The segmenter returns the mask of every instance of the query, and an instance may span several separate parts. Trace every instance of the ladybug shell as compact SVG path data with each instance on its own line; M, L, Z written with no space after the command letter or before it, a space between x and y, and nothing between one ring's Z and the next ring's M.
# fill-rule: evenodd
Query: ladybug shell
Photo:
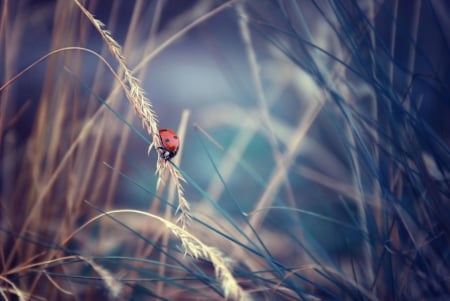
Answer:
M179 146L179 139L176 133L173 131L169 129L159 129L159 134L162 146L163 154L162 152L162 157L167 160L175 156L178 150Z

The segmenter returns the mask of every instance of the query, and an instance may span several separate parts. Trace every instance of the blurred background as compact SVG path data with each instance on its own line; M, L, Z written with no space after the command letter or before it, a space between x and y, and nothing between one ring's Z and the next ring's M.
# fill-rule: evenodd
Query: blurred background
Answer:
M81 2L100 21L122 47L125 63L139 80L158 117L160 127L179 131L182 145L175 163L186 176L185 195L192 207L192 214L217 231L194 220L189 230L234 259L240 282L260 299L313 300L422 299L448 297L449 215L449 98L450 62L449 3L435 0L393 1L156 1L95 0ZM33 269L13 270L36 260L49 260L69 254L95 255L106 261L110 255L162 259L155 245L181 256L177 242L162 241L154 227L142 219L130 216L123 222L148 235L154 243L143 247L137 236L106 218L72 235L80 226L99 211L83 202L87 200L105 210L124 208L145 210L175 220L174 212L168 204L178 204L170 190L157 190L156 151L146 152L152 138L146 133L117 80L103 61L79 46L102 55L122 79L123 74L98 32L72 1L2 1L1 6L0 35L0 163L2 275L30 294L41 295L45 287L56 287ZM68 290L72 282L82 283L77 296L94 296L85 269L65 263L43 269ZM143 277L139 267L103 263L117 274L128 279ZM56 51L5 86L11 78L50 52ZM148 290L143 296L151 298L157 283L139 283ZM173 299L187 298L186 289L178 287L179 295L158 294ZM73 298L55 288L49 299ZM125 299L141 299L135 284ZM211 279L212 298L223 298ZM157 269L154 274L164 281L166 272ZM86 277L77 281L75 275Z

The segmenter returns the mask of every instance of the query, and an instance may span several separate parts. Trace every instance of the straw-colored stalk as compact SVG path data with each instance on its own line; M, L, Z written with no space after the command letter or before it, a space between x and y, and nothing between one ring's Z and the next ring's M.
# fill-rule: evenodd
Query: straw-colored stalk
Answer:
M150 152L152 148L158 149L161 145L158 129L156 113L153 110L150 100L146 97L143 89L140 85L139 80L135 77L127 66L120 46L112 37L110 33L105 29L105 25L97 19L77 0L73 0L82 12L95 27L107 45L110 51L117 61L124 74L124 78L128 85L129 93L126 93L128 99L134 108L144 127L153 140L149 147L148 151ZM162 158L158 157L156 172L160 178L164 170L168 170L175 184L177 191L179 204L177 210L179 217L177 220L184 228L187 221L190 220L190 208L189 203L185 198L181 182L185 181L181 174L177 169Z
M216 277L221 284L224 293L224 297L228 300L235 300L240 301L251 300L251 298L238 284L230 269L231 259L227 257L219 250L205 244L198 238L189 232L184 228L161 217L148 212L130 209L123 209L119 210L113 210L99 214L88 221L66 239L68 240L88 225L101 218L123 213L143 215L154 219L165 225L171 232L175 236L179 238L186 255L189 255L196 259L202 258L211 262L214 268Z
M168 170L170 174L177 192L178 200L178 206L176 210L176 214L178 214L178 218L177 218L176 222L181 225L182 228L185 228L187 223L191 220L190 207L190 203L186 200L184 196L184 192L182 182L186 182L186 181L179 171L174 165L167 162L168 161L163 161L163 164L160 164L160 159L157 165L157 169L156 173L160 175L158 185L159 186L163 178L162 176L164 172L164 170Z
M23 301L27 300L29 296L30 295L25 292L21 291L14 283L7 278L0 275L0 280L1 280L5 282L11 286L11 288L7 287L0 286L0 296L1 296L6 300L8 299L6 293L11 294L13 294L17 296L18 300Z
M81 256L79 256L80 259L88 263L99 275L102 279L108 289L110 293L113 298L119 297L121 292L122 292L123 287L122 283L117 280L110 272L92 260L88 258Z
M107 45L111 53L117 61L124 74L124 78L128 85L130 96L128 99L135 109L138 116L141 119L143 126L153 138L153 143L151 147L156 143L156 146L160 146L158 133L157 118L150 101L145 95L144 91L141 87L138 79L134 77L130 70L125 63L125 59L120 46L112 37L110 33L105 29L105 25L99 20L94 17L78 0L73 0L83 13L94 26L97 30Z

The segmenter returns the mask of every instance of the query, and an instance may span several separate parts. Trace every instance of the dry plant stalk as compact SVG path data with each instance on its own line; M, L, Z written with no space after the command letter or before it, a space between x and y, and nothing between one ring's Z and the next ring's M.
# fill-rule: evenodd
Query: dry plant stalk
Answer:
M94 262L90 259L82 256L79 256L80 259L88 263L100 276L104 282L110 293L113 298L119 297L122 290L123 286L109 271Z
M290 141L289 152L283 153L279 152L278 144L270 116L266 98L260 73L260 67L257 61L256 53L249 26L249 17L247 13L243 2L239 2L236 6L236 10L239 16L239 31L244 44L249 65L253 81L253 85L259 104L259 109L261 116L261 122L267 129L268 135L267 135L273 151L273 155L276 163L276 168L273 174L277 176L270 181L273 186L269 184L257 203L254 209L268 207L275 201L274 195L282 185L286 185L288 189L290 189L287 177L290 162L292 162L292 157L299 148L292 149L290 146L294 145L293 141ZM263 220L265 219L265 214L251 217L250 223L256 231L260 228ZM295 140L296 145L302 142L305 131L303 135L297 136L300 140ZM253 235L248 226L246 233Z
M216 277L220 282L224 293L224 297L228 300L234 300L241 301L252 300L250 296L240 287L230 269L231 260L224 255L220 250L205 244L198 238L189 232L184 228L173 223L159 216L143 211L128 209L124 209L120 210L114 210L102 213L91 219L79 228L81 229L93 222L105 216L123 213L140 214L155 219L162 223L177 237L181 240L182 246L185 251L185 255L189 255L196 259L201 258L211 261L211 262L214 267Z
M11 288L5 287L0 287L0 295L5 299L3 300L7 300L7 298L5 292L7 293L16 295L19 301L24 301L28 299L29 296L30 295L25 292L21 291L14 283L5 277L4 277L0 275L0 280L1 280L5 282L11 286Z
M99 20L94 17L78 0L73 0L83 13L95 27L107 45L110 51L117 61L124 74L125 81L127 82L129 93L126 93L128 99L134 108L144 127L153 140L149 147L148 152L150 152L153 146L157 150L161 145L158 129L156 113L153 110L150 100L146 97L143 89L140 85L139 80L135 77L125 63L125 59L120 46L112 37L110 33L105 29L105 25ZM180 172L171 164L159 156L158 157L156 172L161 180L164 170L168 170L175 184L177 191L179 204L177 210L179 214L178 221L184 229L191 216L189 202L185 199L183 189L181 182L185 181Z
M159 146L159 139L157 121L156 115L148 98L145 96L144 91L141 87L138 79L134 77L129 68L126 66L124 57L120 46L112 37L110 33L105 29L105 25L99 20L94 17L78 0L73 0L76 4L97 30L107 45L111 53L116 59L124 73L124 77L128 85L130 95L129 100L135 109L138 116L141 119L143 126L153 138L153 143L150 148L155 144Z

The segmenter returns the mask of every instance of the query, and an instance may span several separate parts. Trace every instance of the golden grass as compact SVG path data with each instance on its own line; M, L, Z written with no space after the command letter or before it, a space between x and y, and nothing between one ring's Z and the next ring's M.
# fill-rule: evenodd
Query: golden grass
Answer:
M178 206L176 211L179 215L177 221L181 226L181 228L172 223L167 220L145 212L145 214L162 222L171 230L173 234L181 239L182 245L186 253L197 259L202 258L211 260L215 268L216 277L221 281L224 292L225 298L230 298L234 300L248 300L246 293L240 288L229 269L226 257L219 250L207 246L184 229L187 223L190 219L190 207L189 203L184 196L182 184L185 180L179 171L173 165L159 157L156 172L159 176L159 180L163 178L162 174L167 170L170 174L178 197ZM105 25L94 17L79 1L75 0L74 1L83 13L91 22L100 34L119 64L129 87L128 99L134 108L144 127L153 138L153 142L149 148L149 153L153 145L155 149L161 146L158 133L157 118L150 101L145 95L139 83L125 63L125 59L121 52L121 48L118 43L114 40L108 31L104 29ZM104 269L87 259L84 259L100 274L105 281L106 286L110 288L111 294L115 297L119 295L120 287L119 283ZM181 155L182 154L178 154L178 159ZM111 211L109 214L116 213ZM158 291L161 292L161 286Z
M114 0L106 13L103 1L58 0L41 10L29 10L25 0L1 1L0 22L0 90L0 147L1 157L0 234L0 299L35 300L97 300L107 290L111 299L140 298L141 288L145 298L161 297L172 300L295 300L329 298L381 300L387 283L382 276L398 277L399 295L407 295L410 276L425 279L419 266L402 266L402 255L427 250L440 237L421 229L400 205L387 206L377 178L363 179L367 171L352 130L367 132L369 149L376 166L382 156L380 150L395 153L375 126L350 124L331 100L330 89L345 98L344 108L378 121L377 95L371 90L368 116L352 93L359 88L347 81L348 66L323 54L328 51L349 65L354 55L342 46L333 28L323 28L337 21L331 16L323 24L303 26L301 16L308 13L306 5L295 11L296 2L268 1L266 6L237 0L221 1L197 1L176 14L170 1L135 0L127 13L120 11L130 1ZM192 37L214 51L202 63L212 58L228 80L238 98L217 93L200 105L186 95L175 101L146 96L145 89L148 78L166 70L153 68L152 61L159 55L169 54ZM336 225L336 231L349 228L357 232L355 242L343 234L338 255L318 245L303 226L304 216ZM167 123L179 123L177 131L182 144L177 156L169 162L154 156L160 146L158 118ZM36 61L25 67L22 63L22 41L34 41L27 30L42 23L51 28L45 47L27 53ZM408 166L403 169L387 161L389 190L400 200L404 197ZM215 26L222 18L234 24L232 55L242 69L236 70ZM349 213L346 221L302 207L320 199L326 205L345 205ZM328 131L346 142L349 153L321 143L337 141L320 135ZM372 241L364 213L371 214L383 241ZM282 49L303 61L305 52L312 61L296 63L275 47L278 37ZM40 95L24 94L24 86L34 81L39 84ZM432 249L419 255L430 255L430 269L442 258ZM327 114L333 122L347 129L340 134L323 121ZM421 15L415 6L413 40L417 41L417 23ZM157 89L178 89L181 84L175 79ZM200 141L188 130L192 119L198 126ZM368 21L375 22L377 5L369 5ZM434 225L433 214L423 210L426 221L421 226ZM323 49L297 44L296 35ZM316 64L319 72L326 70L322 83L314 77ZM381 262L387 257L392 260L391 271ZM391 63L389 77L393 83L396 71ZM277 11L264 10L276 3L280 4ZM408 112L413 112L410 99L405 97ZM373 30L369 41L376 45L377 37ZM330 14L332 7L323 4L324 14ZM139 122L147 134L142 136L138 129ZM315 187L299 191L304 183ZM401 243L408 239L415 248ZM407 62L413 70L413 55ZM275 38L270 44L261 38ZM312 68L304 72L302 64ZM379 272L373 268L379 260Z
M113 216L121 214L134 214L144 216L155 220L163 224L175 236L180 239L185 255L191 256L195 259L201 259L210 260L214 267L216 278L221 284L226 299L233 300L251 300L250 296L241 288L230 270L232 261L231 259L225 256L223 252L215 248L205 244L197 237L182 227L160 216L147 212L129 209L113 210L102 213L92 218L69 236L71 237L94 222L106 216ZM98 266L94 267L93 263L90 259L82 258L93 266L98 273L101 274L104 281L108 283L107 288L117 280L113 277L109 272ZM119 293L116 291L112 291L113 294Z
M107 45L110 51L115 58L124 74L124 77L128 84L129 93L127 93L128 99L135 110L137 115L141 120L144 127L153 140L149 147L148 152L150 153L152 146L157 151L158 147L162 147L159 136L156 113L153 110L151 102L145 95L144 90L139 83L138 79L133 75L131 71L127 66L119 44L114 39L108 31L104 28L105 26L102 22L94 17L78 0L73 0L76 4L97 30ZM190 207L189 203L184 196L182 184L181 183L185 181L179 171L158 155L158 161L156 171L160 176L167 169L171 175L177 190L178 200L178 204L177 212L179 212L178 222L184 227L190 218Z
M1 275L0 276L0 280L1 280L7 283L6 284L10 286L10 288L5 286L6 287L0 287L0 295L6 300L8 299L6 293L11 293L17 296L20 301L24 301L28 299L29 295L18 288L15 284L5 277Z

